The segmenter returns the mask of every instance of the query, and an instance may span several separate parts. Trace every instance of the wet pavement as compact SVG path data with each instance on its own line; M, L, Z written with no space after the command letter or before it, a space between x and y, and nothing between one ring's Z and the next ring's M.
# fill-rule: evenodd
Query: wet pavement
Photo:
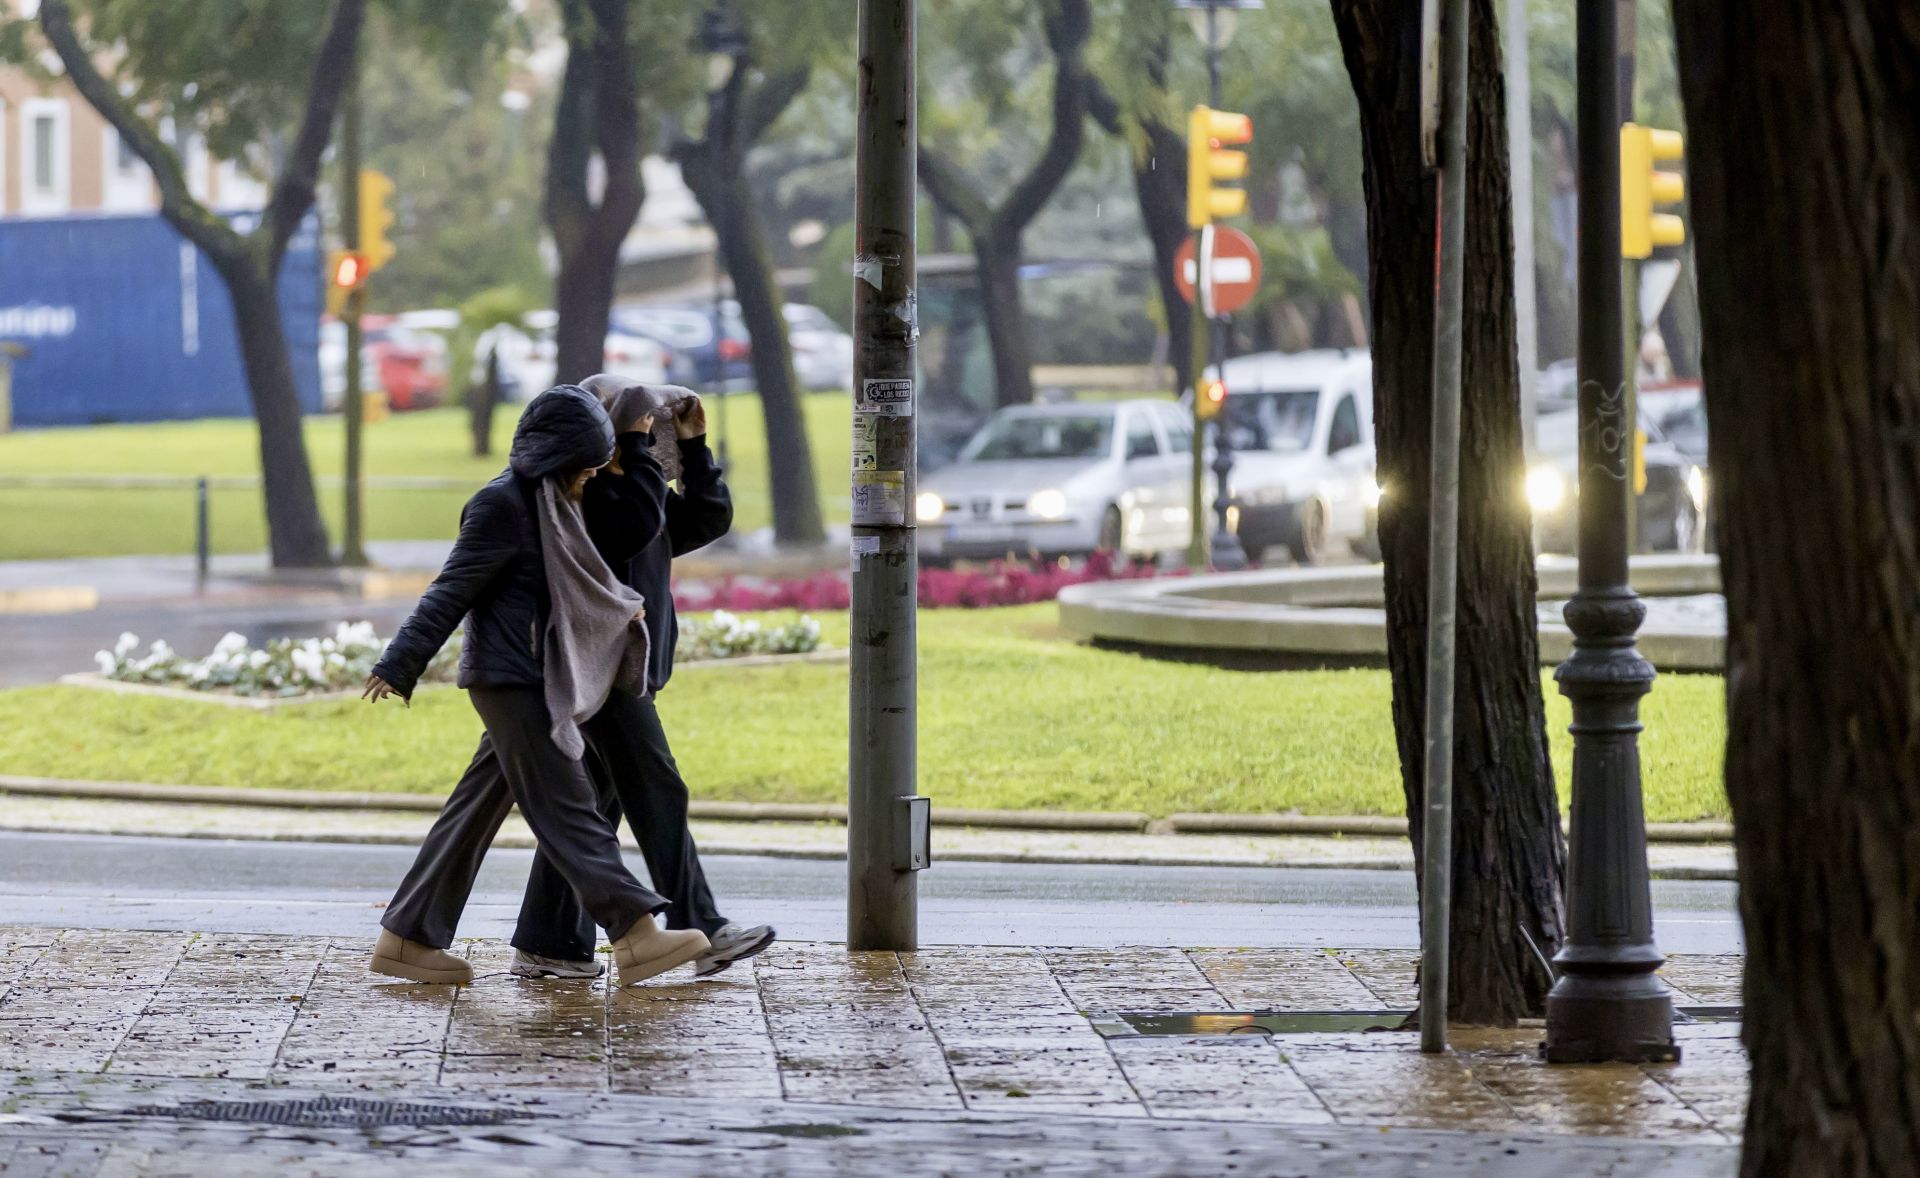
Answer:
M297 1159L301 1173L364 1172L368 1161L432 1173L520 1172L557 1165L679 1173L942 1172L1401 1174L1731 1174L1746 1088L1735 1022L1678 1027L1686 1058L1678 1065L1549 1068L1537 1060L1538 1028L1458 1032L1454 1054L1424 1057L1406 1032L1110 1037L1114 1013L1143 1010L1389 1010L1410 1002L1416 954L1409 950L947 947L912 953L852 953L829 943L788 943L705 982L678 973L623 992L598 983L521 981L504 972L512 951L496 940L463 942L480 975L468 989L387 982L365 972L367 938L67 930L0 924L0 1165L15 1173L257 1173ZM1683 1003L1737 1002L1739 958L1677 955L1668 973ZM340 1099L296 1111L288 1102L313 1095ZM411 1101L413 1112L353 1101Z

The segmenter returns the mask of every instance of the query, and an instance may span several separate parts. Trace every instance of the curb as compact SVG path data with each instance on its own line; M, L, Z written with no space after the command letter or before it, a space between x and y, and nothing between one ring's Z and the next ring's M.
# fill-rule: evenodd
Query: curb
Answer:
M1120 866L1412 872L1411 860L1371 858L1292 860L1258 858L1244 855L1138 854L1030 851L936 851L934 861L1069 866ZM100 825L95 826L15 823L0 826L5 832L70 836L185 839L213 842L299 843L354 846L420 846L420 839L400 834L371 834L267 832L242 834L196 830L156 831ZM819 861L845 861L844 851L819 847L713 841L702 843L702 854ZM1651 879L1686 881L1738 881L1734 869L1678 865L1650 868ZM529 835L502 832L491 846L529 851L537 845Z
M931 817L935 825L989 829L1092 833L1407 837L1406 819L1380 816L1332 816L1180 813L1158 820L1143 812L1093 812L954 809L934 806ZM0 774L0 793L104 800L213 804L313 810L375 810L438 813L445 799L443 795L383 792L302 790L88 781ZM846 823L845 804L692 801L689 816L693 819L748 822L763 821ZM1723 822L1647 823L1649 842L1685 844L1723 843L1732 841L1732 824Z

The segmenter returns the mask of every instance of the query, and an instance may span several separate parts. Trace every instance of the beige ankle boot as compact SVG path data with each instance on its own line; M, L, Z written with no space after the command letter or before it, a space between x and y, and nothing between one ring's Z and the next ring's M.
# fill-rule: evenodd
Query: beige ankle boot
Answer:
M464 959L446 951L404 939L384 928L378 938L369 967L372 972L422 983L466 985L473 981L474 974L471 964Z
M623 987L642 981L689 962L711 947L705 934L696 930L666 931L659 928L651 915L642 915L624 936L612 944L615 965L618 971L618 984Z

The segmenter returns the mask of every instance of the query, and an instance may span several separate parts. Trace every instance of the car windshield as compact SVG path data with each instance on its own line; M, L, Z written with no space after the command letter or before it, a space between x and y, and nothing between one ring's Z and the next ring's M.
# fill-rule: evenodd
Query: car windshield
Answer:
M1053 415L1015 414L996 417L975 438L963 458L973 461L1084 460L1105 458L1110 454L1113 419L1112 414L1089 414Z
M1226 404L1226 420L1232 432L1232 446L1239 450L1257 449L1287 451L1303 450L1311 446L1319 397L1319 390L1230 392Z

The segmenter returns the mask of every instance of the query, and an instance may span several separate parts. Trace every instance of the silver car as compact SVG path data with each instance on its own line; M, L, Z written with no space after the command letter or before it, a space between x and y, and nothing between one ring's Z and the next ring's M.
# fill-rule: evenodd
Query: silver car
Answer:
M1146 559L1183 546L1188 538L1191 426L1182 410L1171 401L1135 400L1019 406L999 410L964 447L956 461L924 479L917 505L920 555L928 563L1013 556L1050 558L1109 551Z

